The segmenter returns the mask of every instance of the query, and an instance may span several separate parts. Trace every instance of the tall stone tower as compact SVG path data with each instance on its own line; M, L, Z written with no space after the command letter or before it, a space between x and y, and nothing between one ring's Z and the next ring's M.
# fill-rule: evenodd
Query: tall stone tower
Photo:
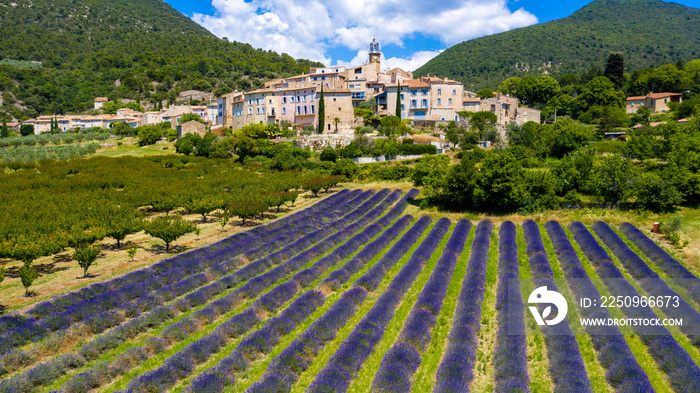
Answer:
M369 57L369 62L375 64L377 69L377 73L381 72L380 71L380 65L381 57L379 41L378 43L374 37L373 40L370 44Z

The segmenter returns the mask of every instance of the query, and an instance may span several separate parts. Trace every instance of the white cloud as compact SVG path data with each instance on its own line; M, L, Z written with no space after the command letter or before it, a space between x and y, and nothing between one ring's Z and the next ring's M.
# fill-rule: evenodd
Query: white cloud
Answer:
M428 2L421 0L406 0L402 2L395 0L331 0L325 1L311 0L213 0L212 4L216 11L215 15L194 14L192 19L220 37L227 37L231 40L249 43L255 47L285 53L297 58L305 58L331 64L333 59L328 58L328 47L340 46L360 51L366 48L374 36L384 45L391 44L403 46L404 40L418 34L423 34L437 39L447 46L472 38L534 24L538 18L524 10L510 11L505 0L447 0L440 2ZM420 51L405 59L392 58L386 61L416 68L415 64L424 63L433 52Z
M394 57L386 59L384 63L389 68L400 68L404 70L413 71L420 67L439 54L444 50L438 50L436 51L419 51L414 53L408 58L400 58Z

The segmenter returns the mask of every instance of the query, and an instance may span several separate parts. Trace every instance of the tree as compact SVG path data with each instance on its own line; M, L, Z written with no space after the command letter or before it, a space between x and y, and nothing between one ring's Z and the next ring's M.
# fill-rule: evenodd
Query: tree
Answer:
M184 136L186 137L181 138L175 142L175 146L176 152L180 154L189 155L194 152L194 140L189 136L193 134L188 134Z
M213 195L209 194L205 194L184 203L183 207L190 213L198 214L202 216L202 222L206 222L207 216L216 210L224 207L224 201L222 196Z
M131 262L132 261L133 261L138 249L138 246L134 243L130 243L127 248L127 254Z
M645 126L649 126L650 122L651 110L648 106L642 105L637 110L635 114L631 116L631 120L632 126L639 124Z
M23 136L33 135L35 131L34 126L35 125L27 124L22 124L20 127L20 134Z
M383 117L380 121L381 133L383 135L390 136L394 135L398 133L398 129L401 124L401 119L397 116L392 115L388 115Z
M622 53L611 53L608 57L606 63L604 71L603 76L607 77L618 89L624 84L624 59Z
M489 111L480 111L473 114L470 119L470 123L473 130L479 133L480 140L483 140L483 137L486 130L487 126L495 124L497 121L497 116L493 113Z
M333 148L331 147L328 147L324 148L320 155L320 160L323 161L336 162L338 155L337 151Z
M141 126L138 132L138 137L140 141L139 144L142 146L155 144L159 140L163 137L163 132L160 127L156 126Z
M195 231L196 227L194 224L183 219L179 216L161 216L145 223L144 230L147 234L162 240L166 243L166 251L168 251L171 243L187 233L191 233Z
M396 116L397 116L400 120L402 116L401 103L401 85L399 81L397 89L397 95L395 111Z
M85 243L75 247L73 258L77 261L79 265L84 271L83 278L87 277L87 273L89 268L95 261L100 252L100 245L93 245Z
M113 134L122 138L126 136L130 136L135 134L135 130L131 127L125 122L116 122L118 123L114 123L110 124L110 128L112 128L112 130Z
M588 127L580 124L569 118L562 118L549 129L548 143L550 147L550 156L560 158L564 157L567 153L572 152L582 147L594 139L593 131Z
M178 124L183 124L193 120L199 122L205 125L205 121L197 114L193 113L186 113L182 115L178 121Z
M7 126L6 121L4 118L2 122L2 127L0 132L0 136L1 138L5 138L9 137L9 130Z
M482 89L477 92L477 96L481 99L486 99L495 97L495 96L492 90L487 88L483 88L485 89Z
M321 135L324 131L325 127L325 102L324 97L323 86L322 84L321 88L318 107L318 120L317 133Z
M633 194L636 198L635 203L639 208L652 211L658 213L666 213L675 211L677 205L678 205L684 200L677 188L668 181L663 179L655 173L643 173L635 178L633 182Z
M595 168L594 180L595 182L595 189L604 202L615 204L626 200L630 196L631 184L633 177L631 161L618 155L614 155L604 158L601 164Z
M127 235L141 231L143 228L143 217L133 209L120 207L115 207L109 211L106 217L105 228L105 233L106 237L111 237L117 241L117 248L120 248L121 242L125 239Z
M251 200L249 201L235 201L227 205L226 209L230 214L231 216L238 217L242 220L241 225L245 225L246 220L256 217L260 215L268 209L268 206L262 202L258 200Z
M517 87L516 97L519 98L524 106L529 106L542 107L552 98L559 94L561 88L558 82L551 77L544 75L536 77L532 76L523 77Z
M25 289L25 297L29 297L30 295L29 287L33 284L34 280L38 277L38 273L35 269L31 264L24 264L18 271L22 284Z
M338 124L340 123L341 119L337 117L336 116L333 120L333 122L335 126L335 133L338 133Z

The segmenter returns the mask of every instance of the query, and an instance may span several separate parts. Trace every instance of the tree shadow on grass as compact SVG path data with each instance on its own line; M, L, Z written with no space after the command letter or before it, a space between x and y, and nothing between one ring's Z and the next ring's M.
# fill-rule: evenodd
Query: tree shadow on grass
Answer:
M182 245L171 244L169 249L167 251L165 244L158 244L153 246L147 251L157 254L164 254L173 255L182 253L190 249L190 247Z

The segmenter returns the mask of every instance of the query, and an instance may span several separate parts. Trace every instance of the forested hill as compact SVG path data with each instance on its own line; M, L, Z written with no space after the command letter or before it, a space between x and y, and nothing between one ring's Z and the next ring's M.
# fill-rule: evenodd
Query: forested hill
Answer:
M0 0L0 60L13 60L14 67L0 65L0 91L4 91L5 111L17 111L27 106L26 114L80 111L90 107L95 96L138 99L154 102L175 97L178 90L194 89L223 92L254 87L261 80L308 71L310 63L304 60L297 61L288 55L254 49L250 45L222 40L160 0ZM43 62L41 69L21 69L16 60ZM19 80L24 88L19 90Z
M627 71L689 60L700 56L700 9L654 0L596 0L566 18L463 42L448 49L415 71L415 75L433 74L452 78L464 82L467 87L476 90L486 87L494 88L508 76L516 76L548 74L554 76L570 73L581 74L589 70L592 65L603 65L610 52L623 52Z

